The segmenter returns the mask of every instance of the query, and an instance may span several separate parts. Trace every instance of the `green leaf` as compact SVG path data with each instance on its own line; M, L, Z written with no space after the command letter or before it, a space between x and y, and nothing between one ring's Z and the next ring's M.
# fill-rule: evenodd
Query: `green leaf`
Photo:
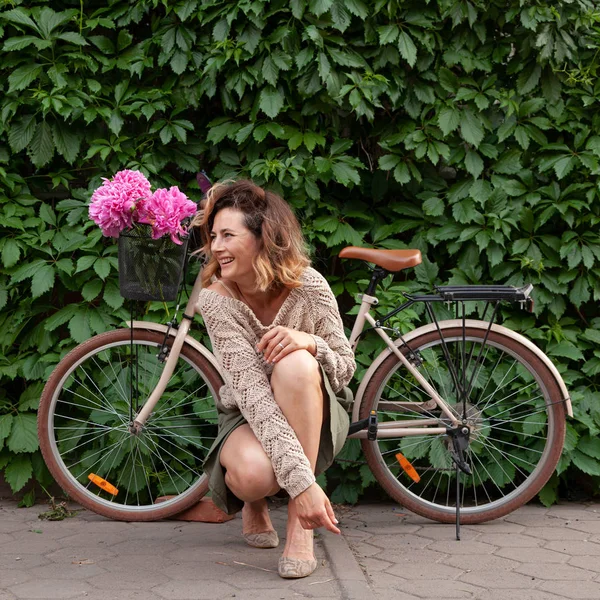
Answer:
M86 301L90 302L96 298L100 294L103 285L102 281L96 279L86 283L83 287L81 292L83 297Z
M31 160L36 167L41 167L47 164L53 157L55 148L50 125L45 121L38 124L38 125L30 146Z
M10 451L15 453L30 452L36 451L39 447L37 433L37 420L35 414L23 413L17 413L14 417L11 431L7 441L7 446Z
M87 255L79 258L77 262L76 273L89 269L95 262L99 258L96 256Z
M36 410L38 409L41 395L45 384L41 382L37 382L27 386L25 390L21 394L19 398L19 411Z
M310 0L309 5L309 11L318 17L328 11L331 7L333 3L333 0Z
M57 38L71 43L76 45L83 46L89 45L88 43L82 35L78 33L74 32L64 32L59 34L58 34Z
M583 355L581 351L575 345L569 342L565 341L548 347L547 352L552 356L558 356L572 359L573 360L583 360Z
M577 163L577 158L574 156L565 156L567 157L560 158L553 166L555 172L559 180L562 179L571 172Z
M542 489L539 493L538 497L541 503L547 508L554 504L558 501L558 477L555 483L552 478Z
M35 63L34 63L15 69L8 77L9 86L8 93L10 93L22 90L26 88L39 76L42 71L42 66Z
M12 283L17 283L25 279L33 276L40 269L48 263L41 259L37 259L25 264L17 269L12 275L11 280Z
M391 170L401 161L401 157L397 155L393 154L389 154L380 157L379 162L379 167L383 170Z
M402 184L406 184L410 182L412 178L410 170L408 165L404 162L400 162L396 167L393 174L396 181Z
M591 299L591 294L588 281L586 277L580 275L576 280L570 293L569 294L569 298L575 306L580 306ZM581 355L582 360L584 355Z
M57 150L71 165L75 160L79 152L80 146L82 140L81 136L74 131L72 126L65 126L57 122L52 129L54 142Z
M469 150L466 155L465 160L465 167L470 174L476 179L480 176L483 170L484 166L483 160L481 158L475 151Z
M589 329L586 329L583 335L584 338L600 345L600 331L599 331L595 329L587 328Z
M400 32L398 26L394 24L382 26L377 28L377 31L379 35L379 42L381 45L393 43L397 39Z
M438 115L438 124L445 136L449 135L452 131L456 130L460 123L460 112L455 108L448 106L443 106Z
M40 296L53 288L55 276L55 268L50 265L43 265L33 276L31 285L32 297L36 298Z
M517 173L522 169L521 160L522 153L518 150L511 150L504 153L494 165L494 171L498 173L509 174L513 174Z
M47 331L52 331L56 329L56 328L70 320L78 311L78 308L76 304L69 304L51 316L44 322L44 326Z
M118 286L111 282L108 282L106 285L103 296L104 301L114 310L118 309L122 306L124 302L124 298L120 294Z
M41 33L38 27L28 14L24 8L16 8L2 13L2 18L10 22L25 26L30 28L39 33Z
M263 62L262 73L264 78L267 82L273 86L277 85L277 81L279 73L279 69L272 59L268 54Z
M586 474L594 476L600 476L600 462L595 458L593 458L583 453L576 449L571 456L573 464Z
M462 112L460 119L460 129L461 135L465 141L477 147L482 142L484 135L484 129L480 118L467 109Z
M104 281L109 274L111 269L111 265L109 260L105 258L98 258L94 263L94 269L97 275Z
M579 439L577 449L591 457L600 460L600 438L593 436L587 435Z
M13 419L13 414L5 414L0 416L0 448L2 448L4 441L9 435L12 427Z
M362 20L366 19L369 14L369 8L366 3L361 0L344 0L344 3L349 12L356 16L360 17Z
M89 322L89 318L87 310L79 308L75 314L71 319L68 326L71 336L77 343L81 343L90 338L92 334Z
M29 115L23 117L11 126L8 132L8 139L10 147L14 153L18 153L30 144L36 129L36 120L34 115Z
M33 471L30 456L26 454L22 454L13 457L4 472L4 476L13 493L20 491L24 487L31 477Z
M283 107L284 101L283 95L281 93L276 87L267 87L262 90L260 97L259 107L265 114L271 118L275 118L279 113Z
M54 211L50 205L46 204L41 204L39 214L41 220L46 223L55 226L56 224L56 215Z
M332 171L335 179L344 186L349 186L352 182L357 186L360 182L360 175L357 169L343 162L335 162L332 167Z
M417 57L417 49L411 37L405 31L401 31L398 38L398 48L402 57L406 60L411 67L414 67Z
M437 197L433 197L426 200L423 204L423 209L426 214L433 216L441 216L444 212L444 203L442 199Z
M13 238L7 238L4 245L2 249L2 261L5 267L8 268L14 266L19 260L21 251L20 246Z

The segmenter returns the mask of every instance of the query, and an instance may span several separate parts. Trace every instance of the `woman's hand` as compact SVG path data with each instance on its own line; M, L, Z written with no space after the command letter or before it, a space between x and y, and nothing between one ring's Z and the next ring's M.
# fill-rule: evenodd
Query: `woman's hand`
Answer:
M264 357L267 362L275 363L285 356L297 350L304 349L311 353L313 356L316 355L316 344L314 338L310 335L306 333L281 326L277 326L265 334L257 345L257 350L263 353Z
M333 511L330 501L319 485L315 482L307 489L292 500L296 505L296 513L301 525L305 529L314 529L320 527L324 527L333 533L340 534L340 530L335 526L338 522Z

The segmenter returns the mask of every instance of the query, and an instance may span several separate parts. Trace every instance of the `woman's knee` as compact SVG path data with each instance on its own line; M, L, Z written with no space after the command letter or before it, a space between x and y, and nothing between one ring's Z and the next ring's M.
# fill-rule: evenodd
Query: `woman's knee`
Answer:
M273 372L271 378L271 383L275 391L276 386L281 385L288 389L296 387L302 390L306 390L307 386L320 387L321 383L321 374L318 363L314 357L307 350L297 350L284 357L274 365Z
M245 501L251 501L271 495L277 491L277 483L271 463L269 459L266 455L262 456L258 453L240 451L236 459L223 466L227 469L225 477L228 487L241 499Z

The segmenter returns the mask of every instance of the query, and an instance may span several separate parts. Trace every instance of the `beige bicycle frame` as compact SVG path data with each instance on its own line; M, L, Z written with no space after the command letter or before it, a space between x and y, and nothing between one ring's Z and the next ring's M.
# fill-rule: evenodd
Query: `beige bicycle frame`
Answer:
M426 380L414 365L408 360L382 328L377 326L376 322L370 313L371 307L378 304L377 298L363 293L361 303L350 338L350 344L355 352L358 342L366 322L370 324L403 365L415 378L432 400L425 403L423 407L430 411L436 405L448 419L453 428L461 424L456 415L449 407L447 403ZM438 435L446 433L447 427L439 427L439 419L434 418L409 421L405 423L392 421L378 424L377 438L391 438L421 435ZM364 430L348 436L354 438L366 438L368 433ZM397 402L389 402L390 405L396 408L400 408L407 403Z

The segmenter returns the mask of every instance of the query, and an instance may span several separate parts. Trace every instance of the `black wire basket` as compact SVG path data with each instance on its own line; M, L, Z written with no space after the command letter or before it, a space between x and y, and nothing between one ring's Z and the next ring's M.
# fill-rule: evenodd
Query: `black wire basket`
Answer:
M182 245L177 245L167 236L152 240L150 227L143 226L120 234L118 241L119 279L120 294L127 299L145 301L174 301L177 297L178 290L181 283L184 269L188 243L187 237L182 240Z

